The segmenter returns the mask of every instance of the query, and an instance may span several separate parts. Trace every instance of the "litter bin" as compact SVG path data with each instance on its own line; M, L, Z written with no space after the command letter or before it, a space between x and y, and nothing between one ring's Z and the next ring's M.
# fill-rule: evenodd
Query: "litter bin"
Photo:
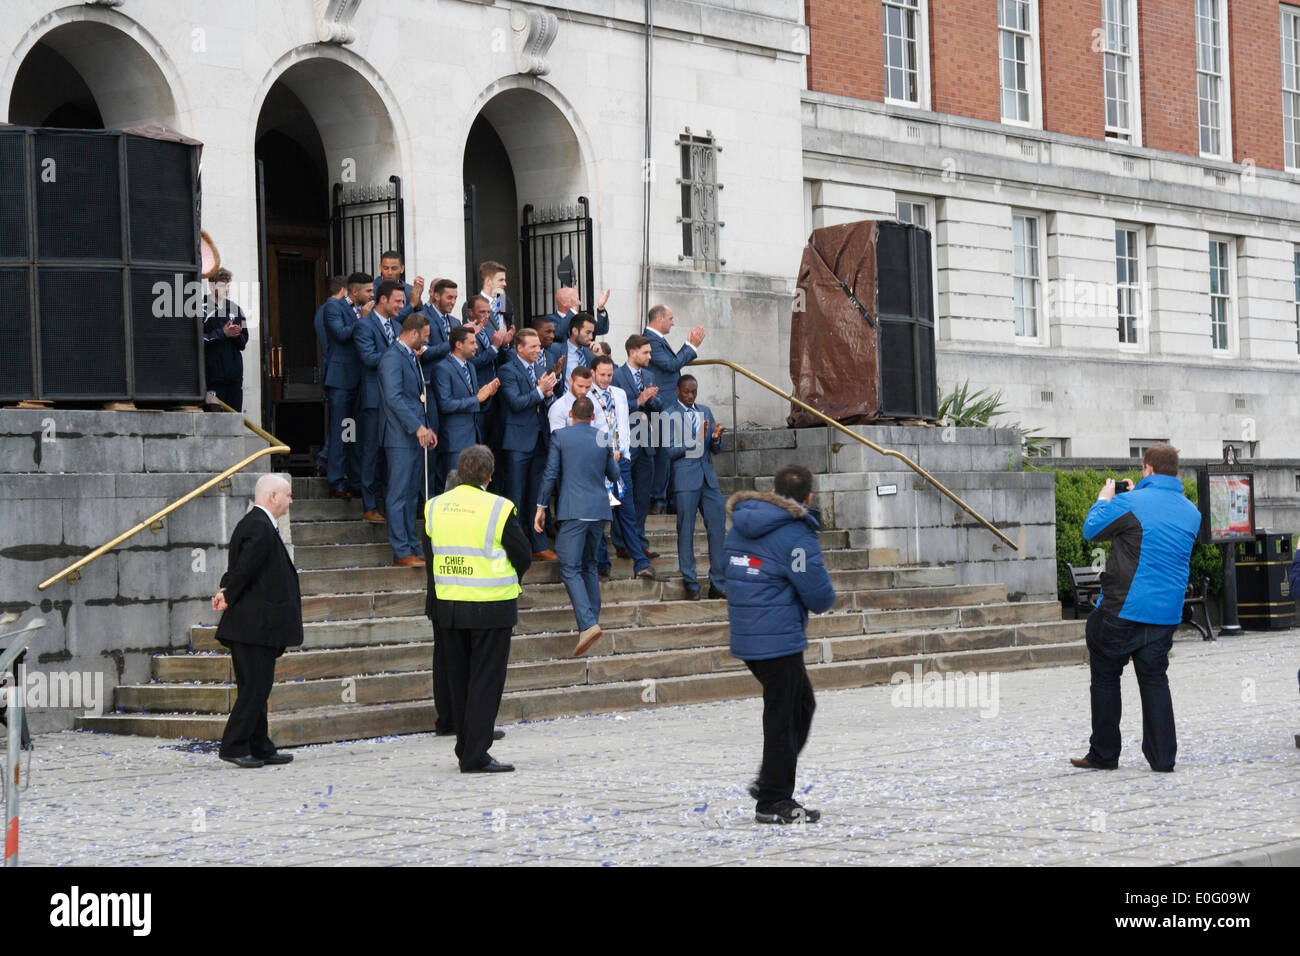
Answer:
M1286 629L1292 626L1296 603L1290 592L1288 573L1292 560L1292 534L1260 530L1253 541L1238 542L1236 546L1236 577L1238 596L1238 615L1241 626L1246 629L1259 630Z

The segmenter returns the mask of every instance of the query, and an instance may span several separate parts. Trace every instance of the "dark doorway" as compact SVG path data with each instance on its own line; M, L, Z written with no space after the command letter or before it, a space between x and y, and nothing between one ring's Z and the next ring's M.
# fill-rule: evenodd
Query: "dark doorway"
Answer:
M16 75L10 99L9 122L16 125L87 129L103 129L104 122L98 105L88 85L73 65L57 51L43 43L37 43L23 61Z
M324 145L310 113L289 87L279 82L270 90L259 116L254 155L262 168L265 229L263 244L265 259L261 264L267 310L263 325L264 417L271 431L293 449L288 465L292 472L309 474L325 434L323 395L320 384L319 352L313 322L316 309L326 296L329 246L329 194Z
M514 173L507 150L490 122L480 114L473 124L466 143L463 166L463 175L467 196L472 195L472 203L467 199L466 260L466 285L462 290L461 302L480 291L476 269L481 261L494 260L506 265L508 279L507 292L517 311L521 286L519 276L519 210Z

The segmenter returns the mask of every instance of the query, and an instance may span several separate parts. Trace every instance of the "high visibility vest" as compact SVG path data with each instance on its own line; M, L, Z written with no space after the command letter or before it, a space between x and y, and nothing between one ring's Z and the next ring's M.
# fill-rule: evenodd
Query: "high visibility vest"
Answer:
M471 485L463 484L430 500L425 509L426 530L432 545L433 575L436 598L447 601L494 602L515 599L521 592L517 575L502 546L503 534L508 521L513 520L514 507L510 501Z

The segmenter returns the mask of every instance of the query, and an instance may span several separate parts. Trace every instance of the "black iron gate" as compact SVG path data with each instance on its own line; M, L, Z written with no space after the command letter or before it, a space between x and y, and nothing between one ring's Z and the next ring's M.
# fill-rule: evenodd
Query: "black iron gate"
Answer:
M574 282L587 309L594 309L594 285L593 230L588 198L579 196L576 205L563 204L536 208L530 203L523 207L523 224L520 231L521 255L521 295L516 322L520 326L554 311L554 295L560 286L557 268L566 256L571 257L575 275Z
M384 251L395 250L404 256L404 216L400 177L391 175L387 184L364 185L335 183L332 190L331 219L331 263L334 274L346 276L353 272L361 272L369 276L378 276L379 259Z
M464 187L464 210L466 265L466 284L463 291L467 299L480 288L477 277L478 253L476 185L469 184Z

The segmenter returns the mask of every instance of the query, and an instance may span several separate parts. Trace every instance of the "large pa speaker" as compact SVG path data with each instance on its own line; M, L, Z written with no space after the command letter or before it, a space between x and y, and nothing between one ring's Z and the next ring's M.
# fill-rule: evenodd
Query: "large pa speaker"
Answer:
M795 397L843 424L865 424L883 417L936 420L937 410L930 234L923 228L890 220L858 222L815 230L808 241L801 264L791 324L790 365ZM822 424L821 420L794 406L788 421L796 428Z
M196 401L204 394L199 239L198 143L156 126L130 131L41 129L0 126L0 295L6 307L0 311L0 399L45 399L95 401L142 399Z

